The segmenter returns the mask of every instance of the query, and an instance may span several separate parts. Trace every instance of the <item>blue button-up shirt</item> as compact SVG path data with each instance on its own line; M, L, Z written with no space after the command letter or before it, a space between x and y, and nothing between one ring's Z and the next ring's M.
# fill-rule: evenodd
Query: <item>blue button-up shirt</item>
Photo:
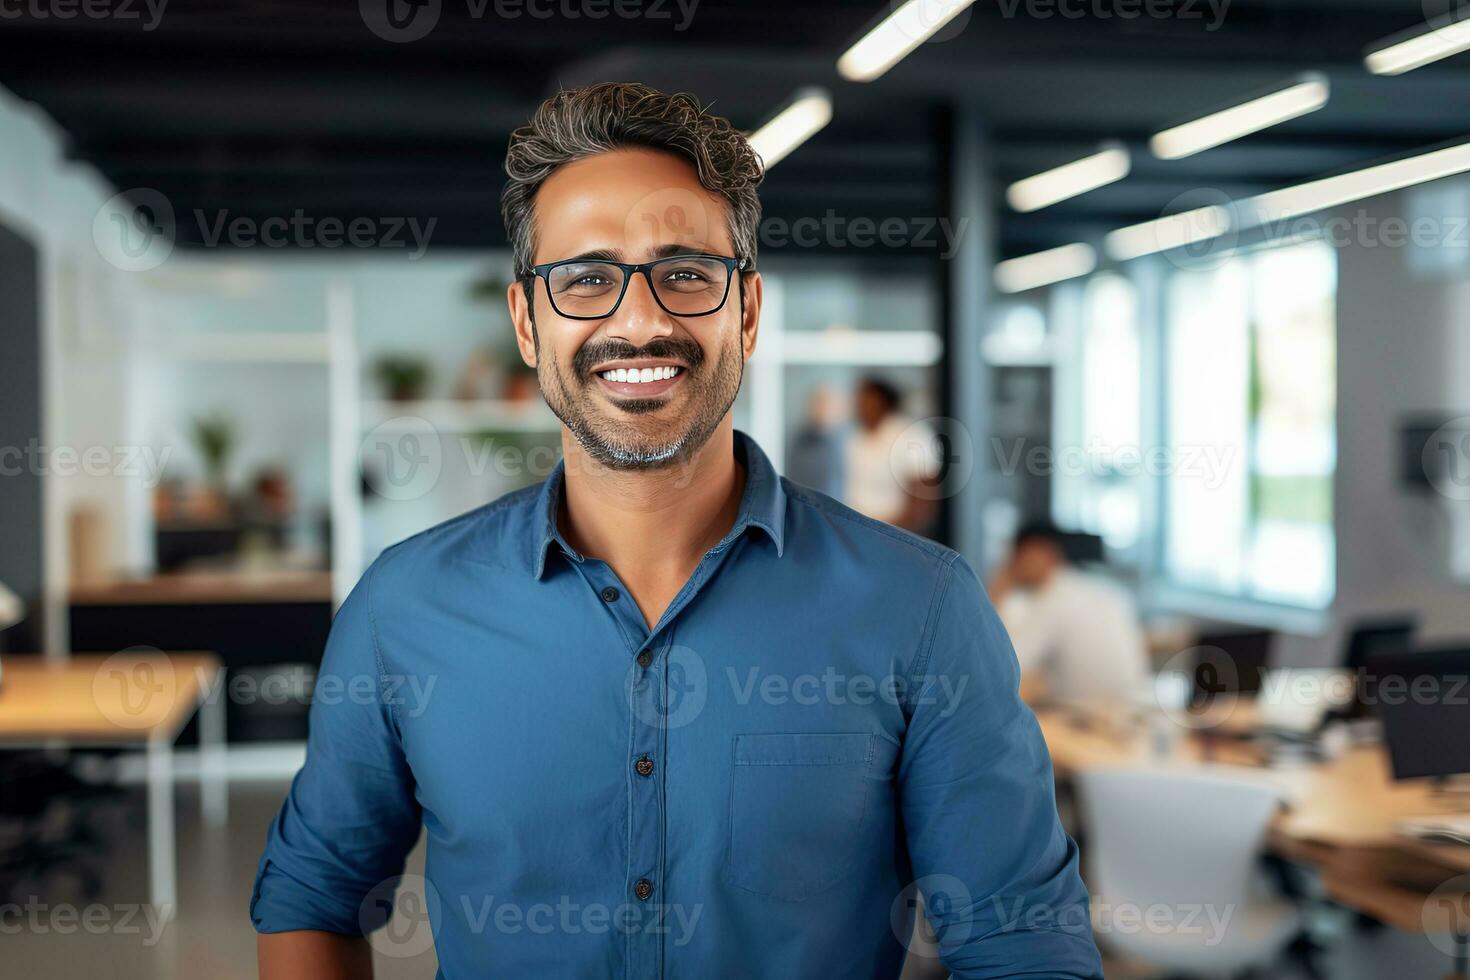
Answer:
M735 435L747 478L737 519L650 629L610 565L572 549L556 527L562 473L387 549L337 614L311 709L307 760L269 832L250 907L257 930L365 933L383 923L407 853L426 830L425 912L443 977L895 978L915 929L928 931L955 977L1102 977L1073 844L1058 824L1049 756L1034 717L1019 699L1017 659L973 571L956 552L870 519L779 477L753 440ZM372 938L411 952L429 943L393 924ZM915 895L923 893L928 920L914 924Z

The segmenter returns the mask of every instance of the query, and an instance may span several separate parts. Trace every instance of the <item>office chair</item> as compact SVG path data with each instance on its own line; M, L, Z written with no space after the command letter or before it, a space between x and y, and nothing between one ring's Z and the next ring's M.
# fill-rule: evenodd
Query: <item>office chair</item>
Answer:
M1301 917L1293 904L1252 888L1267 826L1278 806L1278 795L1268 787L1247 780L1205 772L1109 769L1081 773L1078 781L1088 842L1085 853L1098 942L1115 953L1185 976L1225 978L1270 966L1301 931Z

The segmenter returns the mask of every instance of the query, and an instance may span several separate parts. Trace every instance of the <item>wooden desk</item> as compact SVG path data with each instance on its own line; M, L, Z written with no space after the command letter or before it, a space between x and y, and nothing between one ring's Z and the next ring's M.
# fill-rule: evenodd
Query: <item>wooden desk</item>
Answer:
M36 655L5 655L0 661L0 749L75 746L141 748L146 754L150 884L150 899L165 920L173 917L177 904L173 742L197 710L199 718L202 811L208 823L223 823L227 818L227 785L224 769L225 694L220 662L213 654L134 651L115 654L79 654L53 660Z
M1355 747L1329 763L1270 769L1258 764L1257 753L1242 743L1221 742L1207 763L1203 741L1197 737L1180 737L1170 758L1154 758L1144 732L1121 735L1096 727L1080 728L1065 714L1045 710L1037 712L1059 779L1087 770L1120 766L1198 769L1206 765L1221 767L1233 776L1263 782L1278 790L1285 806L1271 828L1268 844L1281 857L1316 868L1333 899L1406 931L1424 932L1425 899L1440 883L1470 872L1470 848L1432 845L1396 835L1394 825L1400 819L1462 809L1466 805L1435 796L1425 781L1395 782L1382 747Z

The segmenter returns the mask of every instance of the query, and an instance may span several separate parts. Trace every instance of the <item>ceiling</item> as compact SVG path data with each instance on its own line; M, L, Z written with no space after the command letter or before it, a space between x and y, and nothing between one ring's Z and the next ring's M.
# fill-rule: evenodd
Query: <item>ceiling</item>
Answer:
M0 19L0 84L43 107L68 134L70 156L93 163L118 189L155 188L176 207L182 241L199 239L193 212L260 219L285 215L436 219L434 246L502 245L498 200L507 132L553 89L599 79L639 79L662 88L692 91L743 128L756 127L801 85L820 84L833 91L836 116L828 128L771 171L762 192L768 218L922 219L946 215L950 128L954 118L975 118L985 131L1003 255L1034 251L1156 216L1181 195L1205 188L1232 196L1264 190L1470 134L1470 54L1393 78L1372 77L1360 64L1365 45L1418 24L1451 0L984 0L874 84L845 83L834 70L837 56L889 7L884 0L564 0L420 0L419 17L439 16L425 37L393 44L371 31L385 1L171 0L156 23L143 0L102 0L120 13L106 18L40 16L60 0L27 0L23 17ZM1334 89L1327 109L1181 161L1155 161L1145 149L1151 131L1233 102L1309 68L1327 73ZM1105 139L1122 139L1136 151L1128 179L1027 216L1008 211L999 197L1008 182L1084 155ZM1148 3L1175 16L1126 18ZM594 13L641 9L639 18Z

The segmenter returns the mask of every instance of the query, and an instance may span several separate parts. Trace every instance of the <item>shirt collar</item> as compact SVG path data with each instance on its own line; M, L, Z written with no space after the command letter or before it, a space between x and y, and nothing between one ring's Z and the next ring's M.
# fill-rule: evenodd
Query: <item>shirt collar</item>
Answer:
M736 429L734 436L736 458L744 464L746 480L737 517L730 531L716 547L722 550L752 527L759 528L772 540L778 557L783 554L786 496L778 475L767 456L750 436ZM562 537L557 521L564 479L564 461L559 461L542 486L535 505L529 539L531 572L538 580L544 576L548 551L554 546L558 547L572 560L580 562L585 558Z

